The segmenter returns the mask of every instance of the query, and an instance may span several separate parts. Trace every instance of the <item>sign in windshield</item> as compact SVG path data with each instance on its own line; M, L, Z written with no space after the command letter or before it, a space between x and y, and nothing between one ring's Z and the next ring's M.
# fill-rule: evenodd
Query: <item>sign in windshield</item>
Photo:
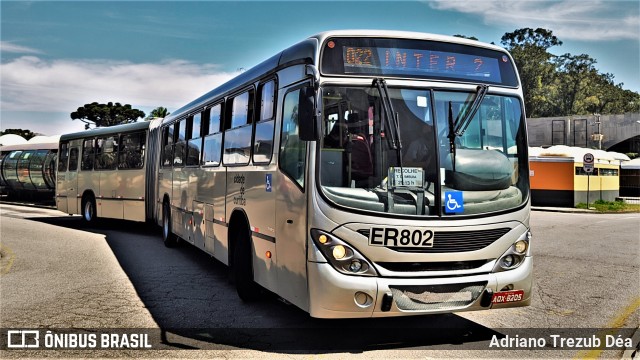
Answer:
M393 181L388 185L391 187L413 187L422 188L424 185L424 171L422 168L414 167L391 167L389 170L389 178Z

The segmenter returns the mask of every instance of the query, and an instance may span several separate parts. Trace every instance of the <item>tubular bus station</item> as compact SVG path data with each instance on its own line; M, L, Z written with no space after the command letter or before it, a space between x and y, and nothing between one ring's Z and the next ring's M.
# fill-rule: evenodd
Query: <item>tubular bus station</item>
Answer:
M55 184L56 161L59 137L39 137L22 144L0 146L0 192L12 199L53 199Z

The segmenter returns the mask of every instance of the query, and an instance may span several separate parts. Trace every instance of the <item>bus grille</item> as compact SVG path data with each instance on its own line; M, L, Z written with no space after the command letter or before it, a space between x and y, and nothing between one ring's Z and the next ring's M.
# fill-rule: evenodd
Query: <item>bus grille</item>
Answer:
M430 248L413 248L389 247L389 249L399 252L439 253L463 252L479 250L488 246L509 232L511 228L499 228L495 229L468 231L436 231L434 234L434 245ZM368 238L370 234L370 229L361 229L356 231Z
M492 260L490 259L486 259L482 260L441 262L376 262L376 264L390 271L397 272L410 272L433 271L446 271L467 270L476 269L481 267Z
M485 289L487 282L477 282L475 283L435 285L415 286L390 286L397 307L401 310L427 311L450 310L466 307L475 301Z

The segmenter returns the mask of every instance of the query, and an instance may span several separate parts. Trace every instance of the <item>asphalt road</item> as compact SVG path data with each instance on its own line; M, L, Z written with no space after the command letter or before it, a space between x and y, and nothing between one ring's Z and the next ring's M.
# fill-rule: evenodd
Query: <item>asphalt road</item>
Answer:
M329 358L359 357L364 358L520 358L621 357L623 350L487 350L487 345L494 335L504 334L506 329L523 329L524 333L548 335L563 329L582 328L595 333L601 328L638 328L640 318L640 214L579 214L532 212L535 286L533 301L530 307L444 315L374 320L321 320L309 318L306 313L273 297L251 304L241 303L227 277L226 267L187 244L174 250L163 247L158 229L141 224L119 221L104 221L94 225L84 224L79 217L66 216L54 210L0 204L0 328L107 329L153 329L153 336L163 337L163 346L158 350L63 350L1 351L0 357L91 357L270 358L274 357Z

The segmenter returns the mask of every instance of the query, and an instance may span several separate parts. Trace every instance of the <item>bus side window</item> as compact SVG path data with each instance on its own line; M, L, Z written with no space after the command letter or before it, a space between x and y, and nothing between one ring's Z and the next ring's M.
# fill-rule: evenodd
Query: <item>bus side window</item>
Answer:
M78 169L79 151L77 147L74 147L70 149L69 154L69 163L68 170L71 171L75 171Z
M202 117L201 113L197 113L192 117L191 124L188 136L187 154L186 165L189 166L200 166L201 151L202 147L201 128L201 121Z
M270 163L273 150L273 146L275 110L275 80L271 80L261 85L259 92L260 96L260 116L256 125L253 148L253 162L266 164Z
M162 164L163 167L171 167L173 164L173 147L174 139L173 140L174 125L173 124L169 126L166 126L163 130Z
M87 139L83 141L83 147L81 165L81 170L93 170L94 166L95 144L94 139Z
M285 96L283 114L280 145L279 160L280 169L287 175L299 184L301 188L304 188L304 177L306 162L306 149L307 143L299 139L298 130L298 103L300 89L289 93Z
M69 152L68 143L60 143L60 147L58 159L58 172L66 172L67 170L67 165L69 154Z
M228 118L231 127L225 131L224 144L223 163L230 165L247 165L249 162L251 150L252 124L251 120L253 111L253 91L246 91L228 100L228 107L231 111Z
M113 170L116 168L117 140L117 135L111 136L97 139L97 143L96 160L95 168L98 170Z
M221 157L222 135L221 121L222 109L222 104L217 104L209 109L208 114L209 122L205 123L202 132L205 136L204 140L203 155L203 165L208 166L219 166Z
M146 132L137 132L135 133L123 134L120 142L118 158L118 169L141 169L144 165L144 156L146 136Z
M184 120L179 121L177 127L177 137L175 145L174 154L174 158L173 163L174 167L180 167L184 166L185 162L186 147L187 133L187 119L182 119Z

